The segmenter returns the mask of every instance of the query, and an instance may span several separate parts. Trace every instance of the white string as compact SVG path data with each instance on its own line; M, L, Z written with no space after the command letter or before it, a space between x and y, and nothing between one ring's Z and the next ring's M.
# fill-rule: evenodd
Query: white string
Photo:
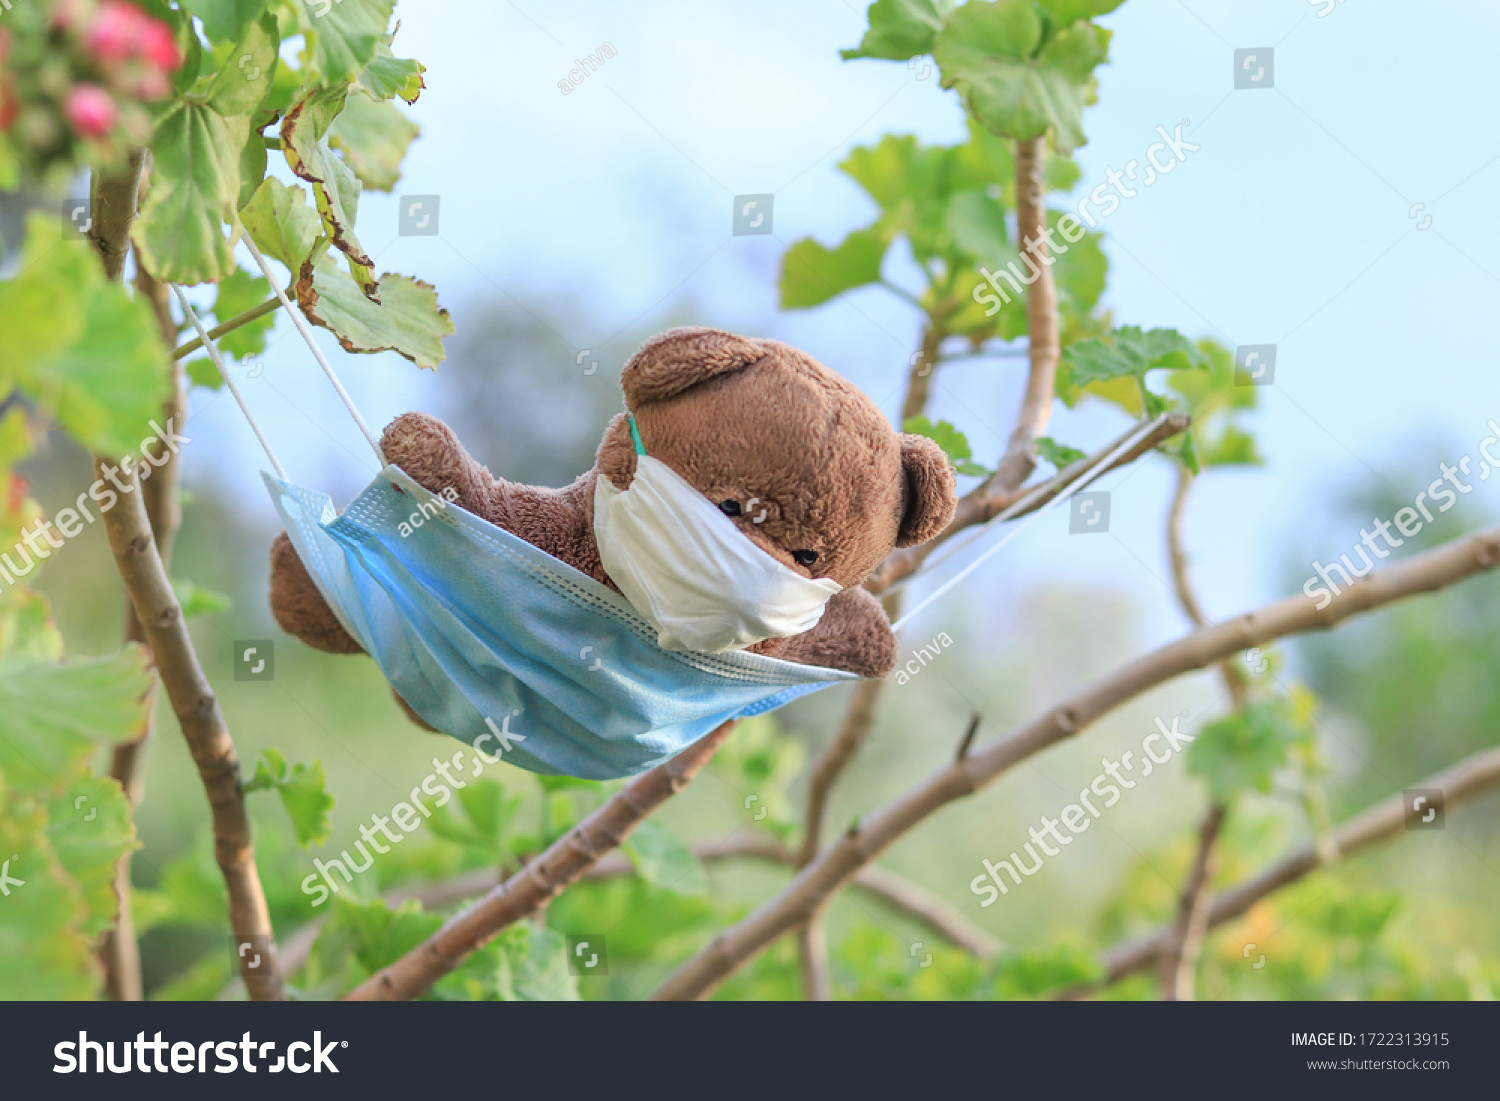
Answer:
M892 627L892 631L898 631L910 620L961 582L1023 530L1060 503L1074 496L1108 471L1112 463L1138 441L1140 437L1155 427L1156 421L1142 423L1137 431L1131 433L1093 469L1085 472L1077 481L1035 512L1024 522L1015 527L971 563L923 599L919 604L902 615ZM1027 502L1024 497L982 526L981 531L1008 519ZM952 554L944 554L942 561Z
M273 289L282 306L290 317L320 366L332 384L357 425L376 454L382 468L388 464L378 441L365 422L325 356L317 344L306 320L298 310L294 309L263 256L247 232L242 239Z
M172 288L185 314L192 324L215 366L232 394L263 448L274 470L283 481L287 481L287 476L224 363L216 343L210 338L197 315L187 301L180 287L173 283Z

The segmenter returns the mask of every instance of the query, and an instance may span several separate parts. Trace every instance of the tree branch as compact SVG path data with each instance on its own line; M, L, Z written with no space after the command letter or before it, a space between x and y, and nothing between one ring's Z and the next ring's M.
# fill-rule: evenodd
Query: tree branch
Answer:
M139 955L131 909L131 853L128 849L117 862L115 886L120 908L116 925L101 936L99 955L105 971L107 995L114 1001L140 1001L143 997ZM150 479L140 484L150 525L164 569L170 569L172 550L181 517L179 492L180 466L177 454L158 439L151 450L153 464L159 462ZM141 757L155 730L155 698L153 694L147 721L138 738L113 746L110 772L135 808L142 799ZM170 310L167 286L158 282L138 263L135 278L137 296L151 305L165 347L176 339L177 327ZM171 394L162 413L168 424L181 423L185 412L177 361L168 358L164 367L171 381ZM127 598L125 640L150 646L132 603ZM143 172L142 187L147 186Z
M1499 526L1479 532L1362 577L1319 611L1312 599L1300 594L1192 633L1138 659L1077 692L1011 734L942 769L904 795L867 816L804 869L786 888L687 960L653 996L657 998L701 998L770 943L807 919L830 895L843 888L862 867L937 809L990 783L1016 763L1076 733L1122 703L1185 672L1201 669L1234 653L1292 633L1329 628L1356 614L1414 594L1437 590L1473 574L1491 569L1500 559Z
M207 331L209 337L216 341L224 335L253 322L275 311L279 305L279 299L274 297ZM175 362L204 347L202 340L196 337L171 351L171 358ZM168 341L169 345L176 336L175 328L172 336Z
M1219 894L1209 910L1207 924L1210 928L1244 915L1255 903L1323 866L1315 845L1301 847L1255 877ZM1500 748L1491 748L1471 755L1455 765L1412 785L1442 790L1446 810L1500 785ZM1339 860L1404 832L1406 811L1404 794L1388 798L1337 828L1333 837ZM1168 928L1109 949L1102 957L1105 975L1096 983L1081 985L1061 992L1054 997L1066 999L1078 998L1155 964L1172 932Z
M635 779L520 870L450 920L423 943L371 977L346 996L346 1000L404 1000L418 996L506 927L538 911L565 888L580 879L604 854L618 847L646 817L690 782L715 753L737 723L730 720L670 760Z
M199 771L212 812L216 858L228 889L231 932L237 937L264 936L266 949L256 955L260 965L251 974L246 956L240 957L247 990L252 1000L278 1000L285 996L275 962L274 936L257 871L234 747L211 687L202 670L158 550L144 502L144 489L132 469L117 469L100 456L95 458L95 470L101 481L123 474L125 479L114 508L100 508L109 544L159 675ZM95 177L91 236L111 280L121 279L135 209L145 150L131 152L126 170L118 176Z
M1046 140L1045 136L1015 143L1015 177L1017 232L1032 267L1037 269L1037 278L1028 286L1026 304L1030 368L1022 404L1005 452L991 481L996 488L1009 491L1019 487L1031 475L1036 463L1036 438L1043 434L1050 415L1060 350L1059 319L1056 290L1048 244L1043 232L1045 224L1043 168L1046 156Z
M1161 959L1161 987L1164 1000L1193 1001L1196 971L1207 929L1212 876L1217 862L1217 843L1226 815L1226 806L1216 803L1210 807L1201 826L1195 855L1188 877L1180 894L1178 912Z

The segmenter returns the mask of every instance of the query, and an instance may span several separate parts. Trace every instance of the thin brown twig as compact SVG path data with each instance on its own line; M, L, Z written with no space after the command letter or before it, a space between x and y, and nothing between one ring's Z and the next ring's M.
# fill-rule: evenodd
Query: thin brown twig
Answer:
M1077 733L1120 704L1183 673L1201 669L1232 654L1288 634L1331 627L1356 614L1417 593L1434 591L1492 567L1500 560L1500 526L1464 537L1360 578L1322 608L1301 594L1204 628L1143 656L1075 693L1014 732L939 771L897 799L860 820L859 825L826 849L779 893L701 949L673 973L652 997L670 999L703 997L765 947L803 921L853 878L857 871L936 810L985 786L1018 762Z
M1252 878L1218 894L1209 910L1207 924L1211 928L1242 916L1257 902L1325 866L1314 844L1296 850ZM1344 859L1379 842L1399 836L1405 829L1407 809L1404 795L1393 795L1338 827L1333 834L1338 859ZM1445 810L1500 785L1500 748L1491 748L1474 754L1413 786L1442 790ZM1168 927L1116 946L1102 954L1103 975L1097 982L1069 988L1054 996L1063 999L1078 998L1155 964L1172 934Z
M215 341L226 334L251 323L275 311L279 305L279 298L274 297L224 322L208 331L208 336ZM175 362L204 347L202 339L195 337L171 351L171 358Z

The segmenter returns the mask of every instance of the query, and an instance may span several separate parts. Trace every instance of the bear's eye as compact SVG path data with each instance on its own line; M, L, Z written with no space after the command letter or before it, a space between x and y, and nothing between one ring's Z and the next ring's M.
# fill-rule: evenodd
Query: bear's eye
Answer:
M805 549L801 550L796 550L792 552L793 559L800 565L807 567L812 566L818 558L818 552L812 550Z
M724 514L728 516L735 517L741 515L741 507L738 501L732 499L728 499L720 502L719 507Z

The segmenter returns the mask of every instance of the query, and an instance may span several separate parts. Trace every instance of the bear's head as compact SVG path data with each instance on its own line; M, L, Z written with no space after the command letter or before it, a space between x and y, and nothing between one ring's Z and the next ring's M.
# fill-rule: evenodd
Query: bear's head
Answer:
M873 402L857 388L801 351L776 341L751 339L704 327L667 331L647 341L625 366L621 379L627 409L633 414L647 454L658 458L722 509L754 544L805 577L832 579L845 589L860 584L894 548L925 542L950 522L956 507L955 474L944 452L928 438L896 432ZM635 454L625 414L612 420L598 449L598 471L620 490L628 488L635 470Z

